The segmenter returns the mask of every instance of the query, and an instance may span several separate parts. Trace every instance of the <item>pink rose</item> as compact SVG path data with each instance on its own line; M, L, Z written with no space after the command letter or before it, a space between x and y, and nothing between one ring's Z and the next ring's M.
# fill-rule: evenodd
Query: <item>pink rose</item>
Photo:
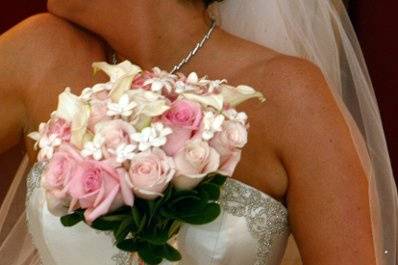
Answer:
M122 144L128 145L132 143L131 136L133 134L136 132L135 128L130 124L122 120L112 120L108 121L102 122L95 126L95 133L101 136L105 139L102 149L105 158L110 158L114 157L113 153Z
M68 189L72 199L72 203L69 210L72 210L78 204L80 208L85 209L85 218L88 223L91 223L99 217L106 214L112 210L122 206L123 202L118 197L120 189L120 177L116 170L108 165L105 161L85 160L78 164L79 166L75 172Z
M48 136L52 135L56 135L57 137L58 138L65 142L69 142L71 138L71 124L65 120L60 118L51 119L48 125L46 133Z
M173 182L177 188L184 189L192 189L196 187L204 178L208 174L217 171L219 167L220 163L220 157L216 150L210 147L208 143L200 139L196 139L190 141L176 154L174 158L176 166L177 172L176 176L174 177Z
M162 115L161 121L173 130L173 133L168 136L166 145L163 148L167 154L172 156L178 152L184 145L187 140L191 139L193 135L199 128L201 123L202 117L202 112L200 104L198 103L186 100L175 100L172 105L170 109Z
M66 214L65 210L71 199L68 193L68 189L70 182L76 171L78 163L83 160L82 158L76 149L69 145L65 144L60 146L57 152L55 153L47 166L42 178L42 184L46 192L47 204L49 211L55 215L60 216Z
M95 99L91 101L91 111L90 116L88 122L88 128L92 131L94 131L95 125L100 122L112 120L110 119L112 118L107 115L108 108L108 104L110 101L110 99L104 100L99 100Z
M223 122L222 131L217 133L213 139L211 140L210 144L220 155L220 172L231 177L237 165L240 160L241 154L241 150L247 143L248 139L248 135L247 130L245 126L238 122L230 121Z
M169 183L175 175L175 167L173 159L167 156L163 150L156 148L138 154L133 158L126 181L133 190L136 196L141 198L150 200L162 196L162 192L166 189Z

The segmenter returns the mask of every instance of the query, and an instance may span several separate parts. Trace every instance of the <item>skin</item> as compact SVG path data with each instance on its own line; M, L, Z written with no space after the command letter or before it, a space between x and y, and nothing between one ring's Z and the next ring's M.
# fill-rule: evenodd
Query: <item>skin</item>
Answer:
M320 70L308 61L284 55L233 36L217 28L209 42L181 71L187 73L195 71L200 75L207 75L212 79L227 79L232 85L245 84L250 85L263 92L269 100L264 104L252 101L242 104L239 109L248 113L251 125L248 145L234 177L284 202L288 206L290 225L305 265L375 265L368 199L368 183L346 124ZM121 0L117 2L109 0L49 0L48 5L50 14L41 14L26 20L0 37L0 127L0 152L4 152L16 144L26 132L34 131L40 122L47 120L51 111L55 109L58 95L67 85L78 94L83 88L105 80L104 76L91 76L91 62L106 60L109 53L108 45L115 49L120 59L128 58L146 70L156 65L168 70L187 53L208 29L208 21L203 7L199 1ZM26 140L26 148L33 162L35 157L30 140Z

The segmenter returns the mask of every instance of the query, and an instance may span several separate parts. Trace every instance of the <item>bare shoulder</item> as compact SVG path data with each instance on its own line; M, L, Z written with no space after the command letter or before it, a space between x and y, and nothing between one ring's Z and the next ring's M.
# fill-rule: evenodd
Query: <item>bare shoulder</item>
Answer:
M72 66L77 67L86 64L94 58L100 58L104 56L102 43L94 36L64 20L47 13L43 13L30 17L0 36L0 53L2 58L1 69L7 69L9 74L7 82L12 83L17 87L25 89L28 86L37 82L56 68Z
M340 110L328 84L320 68L308 60L296 57L284 55L265 48L264 53L269 54L251 65L243 75L247 77L245 81L256 88L257 90L261 90L267 99L266 103L256 109L255 113L262 113L259 117L264 128L269 136L269 141L273 144L278 144L276 139L281 139L281 133L285 132L288 139L291 136L292 128L287 126L300 125L304 127L309 123L304 121L318 116L319 120L317 126L321 126L331 120L342 119Z
M305 264L336 264L344 261L346 265L358 262L358 253L360 253L361 264L374 264L369 207L368 186L366 174L358 154L357 147L353 140L352 134L354 127L349 127L346 118L324 76L319 68L306 60L281 55L273 58L262 65L263 90L268 97L268 105L263 108L267 112L271 126L269 132L264 134L275 147L287 173L289 183L286 195L289 212L289 222ZM326 250L336 250L337 256L330 256Z

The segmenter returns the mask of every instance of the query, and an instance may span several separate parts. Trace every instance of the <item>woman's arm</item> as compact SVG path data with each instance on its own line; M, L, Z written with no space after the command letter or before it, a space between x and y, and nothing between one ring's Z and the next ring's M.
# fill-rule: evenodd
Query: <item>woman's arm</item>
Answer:
M2 34L0 37L0 155L16 145L21 140L22 132L26 115L23 100L23 85L28 83L29 75L27 75L28 71L24 67L21 56L25 53L26 47L29 43L22 43L24 30L22 28L26 25L20 25Z
M64 20L48 13L44 13L28 18L4 34L0 36L0 154L14 145L20 140L25 126L30 126L30 130L35 129L38 123L49 117L51 111L56 105L58 95L67 85L75 89L80 89L91 84L97 80L103 80L98 77L92 78L91 63L96 61L105 59L102 43L95 37L87 33L83 30Z
M367 177L357 153L348 127L319 69L304 60L282 57L270 63L268 67L267 80L271 80L271 85L279 88L270 101L275 100L279 104L273 104L274 110L279 114L275 124L278 134L273 137L289 177L289 185L287 197L289 212L289 218L291 227L305 265L375 265L369 203Z

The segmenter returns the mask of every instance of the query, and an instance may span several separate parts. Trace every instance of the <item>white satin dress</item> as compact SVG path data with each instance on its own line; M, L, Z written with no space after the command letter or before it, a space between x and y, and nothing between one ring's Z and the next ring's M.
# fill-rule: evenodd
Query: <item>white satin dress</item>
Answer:
M177 246L183 257L181 261L173 264L183 265L279 265L283 257L289 234L287 214L287 209L278 201L258 190L233 179L229 179L223 188L220 203L222 207L222 213L213 223L198 226L184 225L177 236ZM43 190L40 186L40 179L43 169L43 165L37 164L32 170L27 179L27 223L34 243L38 250L43 265L136 265L131 254L118 250L114 245L112 234L96 231L83 223L71 228L63 227L59 219L48 212ZM169 265L173 263L165 261L161 265Z

